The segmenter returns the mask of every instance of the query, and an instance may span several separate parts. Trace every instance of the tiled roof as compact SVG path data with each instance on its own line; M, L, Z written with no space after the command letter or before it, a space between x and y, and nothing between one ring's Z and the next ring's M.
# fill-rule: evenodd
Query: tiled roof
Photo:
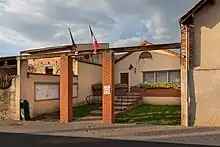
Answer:
M66 49L70 49L71 47L71 45L61 45L57 46L43 47L35 48L22 51L20 52L22 53L26 53L30 54L38 52L42 52L55 49L64 49L62 50Z
M117 58L115 63L116 63L122 60L132 54L134 52L130 52L125 54L119 58ZM161 51L174 55L179 57L181 55L178 53L174 52L170 50L161 50ZM152 43L146 40L145 40L139 45L141 46L154 45Z
M180 54L172 51L170 50L160 50L162 51L176 56L180 56ZM142 46L152 45L153 44L149 42L145 40L145 41L142 42L141 45Z

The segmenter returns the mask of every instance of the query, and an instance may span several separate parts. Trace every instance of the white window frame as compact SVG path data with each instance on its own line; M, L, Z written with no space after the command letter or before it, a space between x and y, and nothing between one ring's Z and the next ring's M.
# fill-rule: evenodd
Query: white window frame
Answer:
M150 72L148 73L152 73L153 72L154 74L154 82L152 83L156 83L156 72L162 72L160 71L168 73L167 74L167 81L165 82L170 82L169 79L169 73L175 71L180 72L180 70L178 69L175 70L165 70L155 71L143 71L142 73L143 81L142 79L143 84L145 81L144 74Z
M79 89L78 84L79 83L73 83L72 86L73 93L72 97L74 98L78 98ZM74 86L78 86L76 88L77 93L75 93Z

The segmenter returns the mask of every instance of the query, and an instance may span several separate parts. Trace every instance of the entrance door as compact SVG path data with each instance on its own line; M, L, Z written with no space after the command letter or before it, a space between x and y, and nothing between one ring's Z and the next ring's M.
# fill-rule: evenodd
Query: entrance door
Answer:
M120 82L121 84L125 84L129 85L129 73L120 73Z

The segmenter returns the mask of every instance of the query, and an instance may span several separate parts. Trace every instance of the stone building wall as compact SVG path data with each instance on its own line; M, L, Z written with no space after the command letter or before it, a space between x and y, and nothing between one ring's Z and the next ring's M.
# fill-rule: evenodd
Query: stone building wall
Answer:
M15 118L16 109L15 106L16 90L16 78L14 77L11 82L11 86L9 88L5 89L0 89L0 120L14 120Z
M60 73L60 57L56 57L52 58L48 58L38 59L34 59L28 60L28 63L29 67L28 72L35 73L45 74L45 67L49 66L53 67L53 74L55 75L59 75ZM73 60L73 72L76 76L77 74L77 67L76 62L77 61Z

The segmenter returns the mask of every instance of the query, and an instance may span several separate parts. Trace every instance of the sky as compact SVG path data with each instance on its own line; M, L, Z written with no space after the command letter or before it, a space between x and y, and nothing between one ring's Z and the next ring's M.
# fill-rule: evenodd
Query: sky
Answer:
M178 19L192 7L197 0L0 0L0 56L18 55L20 51L32 48L61 45L67 44L71 44L68 28L70 26L75 43L91 43L91 38L88 25L91 25L94 32L99 43L104 42L110 43L110 47L131 46L140 44L143 40L147 40L153 43L163 43L176 42L180 40L179 27Z

